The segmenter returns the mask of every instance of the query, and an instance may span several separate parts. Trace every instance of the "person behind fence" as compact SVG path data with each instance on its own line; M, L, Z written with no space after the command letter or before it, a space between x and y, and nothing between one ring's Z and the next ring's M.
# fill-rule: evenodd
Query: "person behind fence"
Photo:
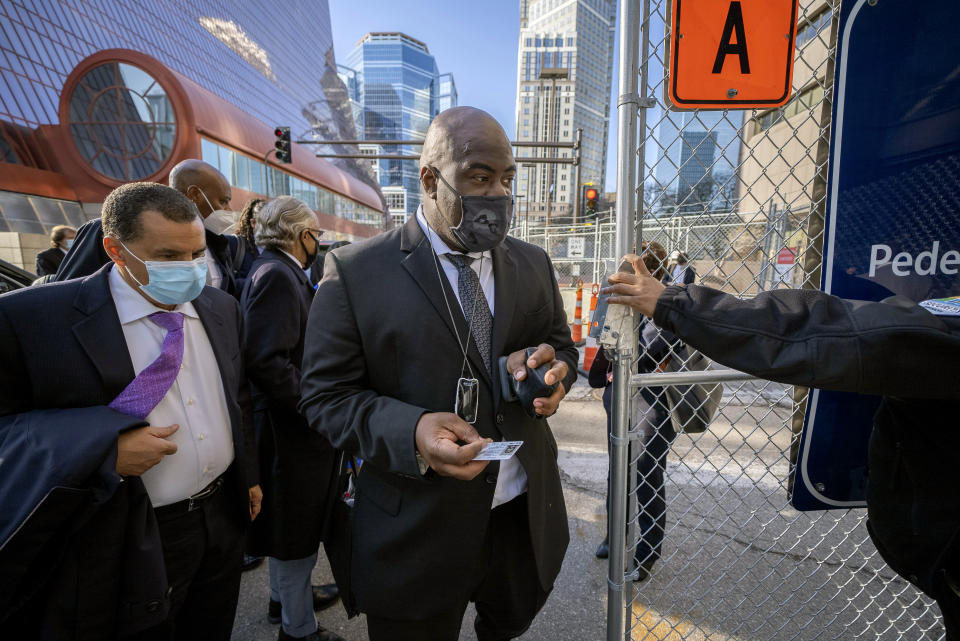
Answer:
M960 639L960 493L956 489L956 470L960 464L960 432L956 424L960 411L960 318L950 305L918 304L900 296L877 302L847 300L812 290L780 290L761 293L747 301L704 286L663 285L653 278L637 256L627 256L637 274L616 274L610 278L610 304L627 304L716 361L758 377L788 384L882 396L870 437L867 496L869 534L881 556L891 568L936 600L941 610L948 640Z
M252 434L252 415L242 361L239 305L234 298L205 284L204 229L195 205L178 191L156 183L130 183L113 190L103 203L104 250L112 261L90 276L0 296L0 549L6 555L0 565L0 593L19 585L12 597L23 607L10 619L9 602L0 606L5 635L18 639L49 638L230 639L239 590L245 528L259 511L261 497Z
M358 608L365 613L370 640L458 639L468 601L476 602L475 630L480 641L515 638L527 630L554 585L570 538L557 461L556 442L544 417L552 415L576 377L577 356L549 257L542 249L507 236L513 208L512 187L517 165L503 127L487 113L468 106L442 111L428 128L420 160L421 208L405 225L329 253L308 321L301 408L312 426L329 436L334 445L364 459L356 481L351 578ZM511 458L495 462L473 460L491 440L523 441ZM509 377L526 382L523 403L500 391ZM553 393L534 384L541 374Z
M318 256L320 230L316 215L303 201L287 196L273 199L258 212L255 241L263 250L252 268L240 300L244 315L244 340L247 371L252 386L258 432L264 511L249 533L248 551L252 554L269 556L270 593L268 616L273 623L281 623L278 640L307 639L314 641L339 641L341 637L318 626L313 608L333 605L337 596L335 586L311 586L311 576L325 524L326 501L335 473L334 450L324 436L312 429L298 412L305 330L313 289L305 272Z
M665 468L667 452L676 436L663 388L647 387L641 390L640 401L635 414L635 424L640 437L641 448L639 452L630 451L629 457L637 459L636 491L638 530L638 538L634 554L634 581L646 581L661 554L666 522ZM645 319L640 323L638 344L641 350L636 366L636 373L656 372L673 354L670 348L678 342L671 333L658 328L653 322ZM611 433L611 416L612 366L601 349L591 368L589 382L594 387L604 386L603 402L607 417L607 431ZM667 252L658 242L642 242L641 249L643 262L651 274L660 281L666 273ZM597 549L597 558L606 558L608 554L608 536ZM608 473L607 504L609 508L609 477Z
M661 279L663 282L680 284L690 284L694 282L697 275L695 270L688 260L686 255L682 252L678 250L674 250L670 255L669 265L665 275Z
M36 260L36 275L41 277L55 274L66 254L71 247L77 234L76 229L65 225L56 225L50 232L50 248L38 253Z

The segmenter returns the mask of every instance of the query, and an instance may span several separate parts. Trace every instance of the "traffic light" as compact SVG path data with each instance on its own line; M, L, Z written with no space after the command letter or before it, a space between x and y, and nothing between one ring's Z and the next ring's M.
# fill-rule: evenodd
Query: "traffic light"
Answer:
M594 187L590 185L584 186L583 198L585 205L585 218L595 217L597 213L597 202L599 194L598 190Z
M278 162L288 164L292 162L292 149L290 135L290 127L285 126L275 127L274 133L276 138L275 146L276 150L275 155Z

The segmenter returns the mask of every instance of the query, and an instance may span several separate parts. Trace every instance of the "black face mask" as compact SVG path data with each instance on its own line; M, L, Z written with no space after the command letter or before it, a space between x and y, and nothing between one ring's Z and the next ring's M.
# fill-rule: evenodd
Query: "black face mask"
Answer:
M500 245L507 236L514 210L514 196L494 196L462 195L445 180L437 169L431 168L437 178L459 198L462 215L460 224L450 227L451 235L469 252L483 252Z
M304 267L305 270L310 268L316 260L319 254L319 239L309 232L308 232L314 243L314 251L312 255L308 250L301 236L301 243L306 257Z

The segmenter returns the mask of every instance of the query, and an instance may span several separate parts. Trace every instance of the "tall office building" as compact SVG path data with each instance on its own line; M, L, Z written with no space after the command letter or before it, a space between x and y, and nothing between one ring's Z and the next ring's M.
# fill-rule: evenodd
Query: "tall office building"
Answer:
M170 169L184 158L201 158L217 167L230 181L236 210L250 197L289 194L302 198L316 210L329 237L356 239L377 234L385 223L381 196L372 180L315 157L310 146L295 147L291 164L266 163L274 151L274 126L290 126L293 136L341 139L355 135L350 105L335 67L328 0L290 0L281 11L265 0L229 4L218 0L132 0L122 4L109 0L8 1L0 3L0 258L32 270L36 249L48 246L46 236L57 223L77 226L98 215L105 195L122 182L140 180L166 182Z
M449 74L440 74L434 56L430 54L426 44L405 34L396 32L367 33L347 56L340 70L341 78L354 76L356 84L356 99L360 116L357 126L361 140L399 140L422 139L434 117L441 111L457 104L457 94L453 76ZM415 214L420 203L418 162L412 160L381 159L377 161L377 176L391 216L395 223L401 224L411 215ZM393 154L420 154L420 146L389 146L376 147L377 152ZM367 150L374 150L373 146L362 146Z
M600 190L604 186L615 29L616 3L612 0L519 0L520 23L516 117L516 138L520 141L552 141L573 142L577 128L583 128L581 156L581 183L593 182ZM523 156L572 156L569 150L521 148L518 154L519 167L516 193L526 200L520 208L530 222L545 221L549 209L551 217L571 216L576 192L582 187L576 183L574 166L523 163Z
M674 112L663 118L657 131L655 147L659 151L653 171L658 184L650 191L658 195L658 201L654 205L654 212L665 214L694 214L712 211L729 211L734 204L736 187L735 178L740 148L737 128L731 122L732 118L719 111Z

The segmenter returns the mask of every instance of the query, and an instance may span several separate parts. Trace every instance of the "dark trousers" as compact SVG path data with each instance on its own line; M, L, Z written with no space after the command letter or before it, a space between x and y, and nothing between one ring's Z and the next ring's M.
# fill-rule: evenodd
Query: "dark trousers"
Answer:
M640 413L642 423L637 427L642 433L641 439L642 447L638 454L631 444L628 459L637 458L636 486L638 541L634 556L635 564L645 564L648 569L660 558L666 523L665 471L667 454L676 434L670 421L669 411L660 400L663 394L662 389L659 395L645 390L643 398L647 405ZM612 411L611 386L604 389L603 402L607 418L607 432L612 434ZM613 464L608 439L608 465L606 507L609 515L610 497L610 470Z
M542 607L548 595L541 587L535 562L528 524L527 497L526 493L492 510L484 545L484 560L478 583L469 599L475 603L477 614L474 625L478 641L505 641L522 635L530 626L536 614ZM405 621L367 616L368 634L370 641L449 641L458 639L464 613L469 601L465 599L460 606L432 619L416 621Z
M675 435L669 421L669 416L666 411L659 407L654 407L650 416L651 424L643 427L648 428L643 440L643 449L637 461L637 480L636 491L638 515L638 528L639 538L634 556L636 563L649 567L660 558L665 529L666 517L665 472L667 453ZM666 424L656 422L662 418L666 418Z
M228 484L195 510L175 515L168 514L161 508L156 512L168 580L171 591L171 610L166 622L137 636L138 641L178 641L183 640L230 641L239 594L244 542L243 531L238 521L232 488Z

